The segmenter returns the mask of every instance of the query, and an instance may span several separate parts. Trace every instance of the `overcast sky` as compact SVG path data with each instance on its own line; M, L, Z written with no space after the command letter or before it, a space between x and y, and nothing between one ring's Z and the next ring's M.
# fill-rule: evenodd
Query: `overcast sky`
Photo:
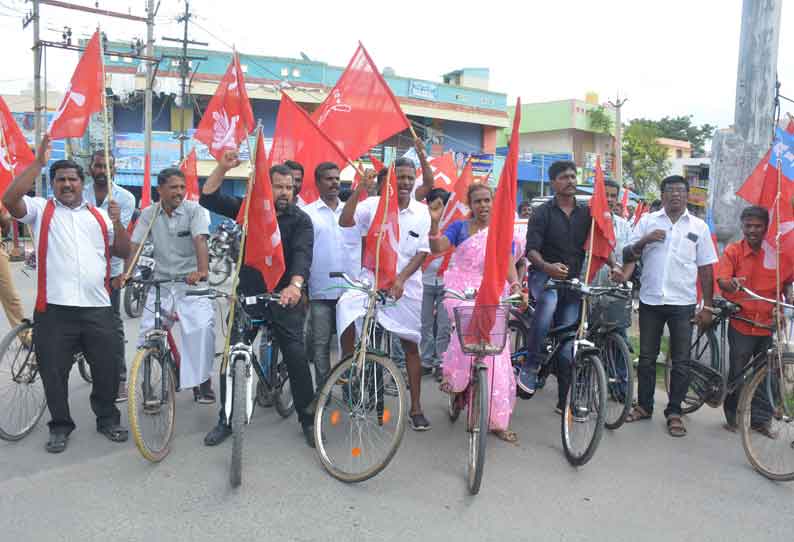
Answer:
M632 0L576 1L564 0L412 1L392 2L364 1L303 2L247 0L193 0L190 5L198 23L212 33L193 25L189 37L210 43L210 48L224 50L224 43L234 43L241 52L274 56L298 57L301 50L313 59L345 66L360 39L380 68L393 67L398 75L440 81L441 74L463 67L488 67L491 71L491 89L507 93L511 104L519 94L524 102L582 98L589 89L598 93L602 101L619 95L630 99L624 108L626 118L693 114L696 122L726 126L732 123L742 0ZM0 75L0 92L15 92L30 84L32 77L32 29L21 30L21 15L31 7L22 0L0 0L0 25L3 71ZM61 27L72 25L75 37L88 36L99 20L98 16L42 6L42 39L59 40ZM778 68L783 94L794 95L794 6L783 6ZM64 89L76 62L75 53L50 49L48 59L48 81L57 89ZM181 37L181 27L174 18L184 7L184 0L162 0L155 35ZM102 26L112 40L145 39L145 24L102 18ZM100 7L144 15L145 0L103 0ZM93 0L72 0L93 7ZM784 111L794 111L794 104L784 104Z

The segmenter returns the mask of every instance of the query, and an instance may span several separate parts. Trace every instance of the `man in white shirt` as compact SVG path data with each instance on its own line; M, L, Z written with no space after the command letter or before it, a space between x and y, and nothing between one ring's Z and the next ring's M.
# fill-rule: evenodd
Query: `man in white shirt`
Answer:
M330 278L329 273L347 270L345 261L349 256L346 252L342 230L339 224L339 219L343 207L339 199L340 171L336 164L324 161L315 168L315 180L320 196L316 201L303 207L303 211L311 218L314 235L313 254L308 283L308 288L310 303L310 320L312 324L311 339L313 343L311 350L314 358L316 386L318 390L322 387L330 370L330 346L336 320L336 304L343 291L343 280Z
M91 406L97 418L96 429L111 441L122 442L127 440L127 431L120 426L120 414L115 405L119 371L118 361L123 357L123 345L119 342L110 300L110 274L111 256L126 257L130 249L128 235L120 219L120 209L117 203L111 201L106 212L87 203L83 198L84 175L81 166L69 160L56 161L49 169L54 198L50 199L26 197L47 161L49 138L45 136L37 152L35 161L13 181L1 199L13 217L32 227L37 249L38 284L33 336L38 366L51 416L49 424L50 436L45 449L51 453L64 452L75 425L70 415L68 397L68 381L75 351L82 350L91 368L92 380Z
M639 318L640 332L640 354L638 370L638 403L627 418L628 422L652 418L656 380L656 362L659 352L664 326L669 330L672 367L669 401L665 413L669 435L677 437L685 436L686 430L681 419L681 405L689 385L688 372L681 367L681 363L689 358L693 317L702 328L710 323L713 292L713 266L718 260L708 227L705 222L689 213L686 208L689 186L682 176L671 176L664 179L661 184L663 210L644 215L632 232L629 245L624 251L624 278L630 276L637 260L641 259L643 264L641 280ZM697 294L697 280L701 286L704 308L696 314Z
M399 216L399 242L396 280L389 294L397 300L395 305L381 308L378 313L378 320L381 325L400 338L405 354L411 395L410 424L414 430L425 431L430 429L430 424L423 414L420 399L422 369L419 355L418 344L421 338L421 311L423 292L421 266L430 250L428 236L430 225L430 217L426 206L412 197L416 175L415 167L409 159L400 158L395 161L395 173L397 177ZM359 238L365 238L369 230L381 197L369 197L359 205L359 197L367 192L374 180L371 170L345 203L339 222L343 228L353 228ZM363 317L364 311L361 294L357 292L347 292L340 298L337 308L337 329L342 331L342 347L345 354L353 351L353 330L351 324ZM368 270L362 270L370 279L374 283L373 274Z
M107 211L110 199L119 204L121 214L121 222L127 229L136 207L136 201L134 195L116 183L112 183L112 193L109 188L105 151L99 148L93 153L89 167L89 172L94 182L85 186L83 192L83 197L86 202ZM123 323L120 312L120 284L121 276L124 271L124 260L114 256L111 261L111 303L116 319L116 327L122 346L125 340ZM120 364L119 386L117 402L122 402L127 399L126 378L126 364L123 355ZM111 177L115 174L113 155L109 153Z

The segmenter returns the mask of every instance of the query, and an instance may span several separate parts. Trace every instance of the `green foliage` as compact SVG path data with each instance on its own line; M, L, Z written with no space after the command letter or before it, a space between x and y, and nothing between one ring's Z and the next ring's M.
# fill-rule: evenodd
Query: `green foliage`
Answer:
M588 112L590 126L596 131L606 134L612 134L614 123L612 118L603 106L599 106Z
M634 181L635 191L641 195L650 197L658 193L661 180L668 174L670 167L665 148L657 143L656 139L660 136L657 128L641 119L632 121L624 130L623 139L623 165L624 175Z
M707 123L700 126L693 125L692 120L692 115L684 115L686 116L669 117L665 117L657 121L646 119L634 119L633 123L638 123L655 128L660 137L689 141L692 146L692 153L693 157L699 157L704 155L706 142L710 141L716 128L716 127Z

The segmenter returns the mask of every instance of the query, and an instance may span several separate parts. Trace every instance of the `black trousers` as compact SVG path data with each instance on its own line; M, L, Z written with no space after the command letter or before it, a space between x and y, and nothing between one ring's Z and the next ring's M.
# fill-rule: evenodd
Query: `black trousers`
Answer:
M754 355L766 352L772 344L772 336L753 336L740 333L730 326L728 332L730 359L729 381L733 381L740 373ZM763 390L758 390L752 400L751 411L751 426L761 425L769 421L771 412L771 406ZM726 396L723 405L726 420L730 425L737 425L736 415L738 403L744 383L739 383L735 390ZM753 373L748 373L747 378L751 378Z
M277 343L286 363L292 393L299 422L304 426L313 424L313 413L309 413L305 410L313 400L314 388L304 345L304 323L306 315L306 305L302 302L291 308L284 308L275 303L269 303L265 309L259 312L249 309L249 314L255 314L257 319L263 319L268 321L274 338ZM228 422L225 417L224 408L226 393L226 378L222 375L220 379L220 420L223 424ZM253 342L260 329L254 328L248 332L245 341L249 344ZM232 346L241 339L233 328L231 339Z
M124 326L120 311L121 294L121 290L119 289L112 288L110 297L112 309L116 319L115 324L116 332L121 345L121 356L119 362L119 381L123 383L127 381L127 373L125 357L125 337Z
M664 326L668 327L670 339L670 352L672 365L669 401L664 415L681 415L681 405L689 386L689 373L681 368L681 362L689 359L693 325L691 321L694 315L695 305L648 305L641 302L639 310L640 352L638 367L638 404L649 413L653 412L656 381L656 361L659 355Z
M70 415L68 396L68 383L75 351L82 351L91 368L93 383L90 399L91 407L96 416L97 429L119 424L121 414L115 405L118 389L118 361L123 355L122 344L119 342L112 307L72 307L48 304L46 312L35 312L33 334L38 364L51 417L49 424L50 431L68 434L76 427Z

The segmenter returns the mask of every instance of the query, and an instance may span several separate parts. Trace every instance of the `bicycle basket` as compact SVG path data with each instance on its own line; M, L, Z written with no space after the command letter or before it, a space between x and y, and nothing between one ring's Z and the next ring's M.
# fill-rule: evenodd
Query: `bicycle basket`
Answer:
M455 325L462 351L467 354L476 355L493 355L501 353L505 346L507 334L507 325L509 317L509 305L488 305L486 306L462 306L454 308Z
M601 296L593 299L588 303L589 307L588 320L590 329L595 329L606 328L610 329L617 328L628 328L631 324L631 299L626 300L614 298L607 296Z
M708 366L693 360L689 360L681 362L682 369L688 373L690 381L690 390L694 392L703 402L714 408L719 407L722 402L725 391L725 386L723 378L719 372Z

